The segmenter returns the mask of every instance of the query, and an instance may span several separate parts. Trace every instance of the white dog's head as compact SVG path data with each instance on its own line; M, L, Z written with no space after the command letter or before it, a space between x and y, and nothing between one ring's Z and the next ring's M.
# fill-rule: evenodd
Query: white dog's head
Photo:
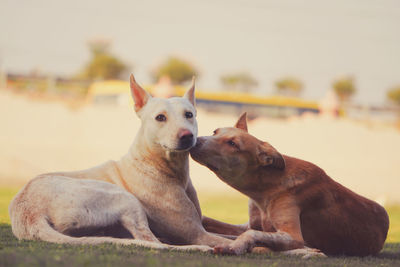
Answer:
M183 97L175 97L164 99L153 97L141 87L137 84L133 75L130 75L130 82L131 91L135 104L135 111L142 122L141 133L149 145L159 145L165 150L176 152L187 151L195 145L198 132L196 117L195 100L195 91L194 78L191 88L187 91Z

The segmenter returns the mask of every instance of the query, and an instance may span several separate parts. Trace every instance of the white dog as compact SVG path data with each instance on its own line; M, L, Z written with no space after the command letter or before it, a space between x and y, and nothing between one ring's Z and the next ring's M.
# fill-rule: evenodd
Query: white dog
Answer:
M153 98L137 84L132 74L130 79L132 95L135 103L135 111L143 123L128 153L118 161L110 161L90 169L80 171L42 174L31 181L15 196L9 207L13 233L20 239L37 239L59 243L81 244L85 243L94 244L105 242L124 244L137 244L150 247L165 248L154 235L171 244L201 245L180 247L184 249L208 250L217 245L226 245L233 241L206 231L202 224L202 216L196 193L189 176L188 165L188 150L196 144L197 128L194 89L194 83L184 96L165 99ZM206 224L213 229L221 227L219 232L232 233L240 234L247 227L234 227L209 219ZM128 232L133 239L114 238L121 235L121 231ZM107 233L115 237L93 236L94 235L106 235Z

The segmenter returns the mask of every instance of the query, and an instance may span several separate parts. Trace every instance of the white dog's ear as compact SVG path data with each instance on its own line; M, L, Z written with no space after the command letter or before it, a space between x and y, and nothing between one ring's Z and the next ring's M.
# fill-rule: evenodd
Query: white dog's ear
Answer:
M257 157L260 165L263 166L270 166L281 170L285 169L286 165L284 157L273 147L269 144L265 142L258 146L257 151Z
M248 132L247 123L247 114L245 111L240 117L236 123L234 127L240 129L244 130L244 131Z
M130 84L131 92L135 105L134 107L136 112L140 111L141 110L143 106L145 106L148 101L151 97L151 95L140 86L137 83L135 79L133 74L131 74L130 77Z
M188 99L189 101L190 102L191 102L194 107L196 106L195 93L195 76L193 76L192 80L192 84L190 89L184 94L184 97Z

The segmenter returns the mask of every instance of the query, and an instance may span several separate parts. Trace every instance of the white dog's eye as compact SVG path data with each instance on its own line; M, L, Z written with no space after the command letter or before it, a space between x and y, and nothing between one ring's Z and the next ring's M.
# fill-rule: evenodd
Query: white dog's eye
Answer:
M185 112L185 117L188 118L192 118L193 117L193 113L191 112Z
M165 115L161 114L157 115L155 119L160 122L165 121L167 120L165 119L167 119Z

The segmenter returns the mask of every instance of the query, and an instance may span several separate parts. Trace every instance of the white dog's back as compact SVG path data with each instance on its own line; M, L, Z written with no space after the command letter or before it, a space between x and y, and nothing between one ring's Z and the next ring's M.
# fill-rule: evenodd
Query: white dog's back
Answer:
M131 194L115 185L106 182L91 180L82 180L59 176L39 176L27 184L14 198L11 203L9 209L13 231L14 235L20 239L42 239L42 235L44 231L39 228L46 224L62 235L71 234L80 232L80 235L89 235L95 231L105 227L119 223L119 221L125 214L129 214L136 218L137 222L140 222L141 226L148 227L146 215L139 201Z

